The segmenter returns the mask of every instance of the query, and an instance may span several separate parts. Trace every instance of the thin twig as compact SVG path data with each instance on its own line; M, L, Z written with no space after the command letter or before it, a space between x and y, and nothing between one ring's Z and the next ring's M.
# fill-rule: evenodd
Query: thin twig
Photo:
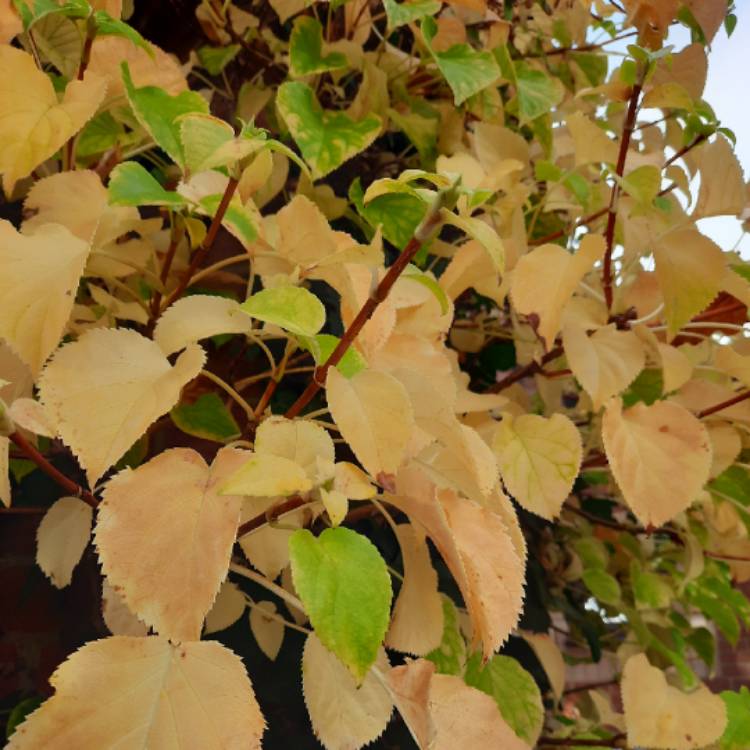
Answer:
M750 398L750 389L720 403L702 410L698 412L696 416L700 419L710 416L727 408L742 402Z
M236 178L231 177L228 182L217 211L212 221L206 236L201 246L194 254L190 264L177 287L168 297L163 307L165 309L181 296L191 283L192 278L211 249L220 229L222 222L239 183Z
M328 370L338 364L355 340L358 334L390 292L395 283L440 221L440 203L436 202L427 214L413 236L372 293L347 329L336 347L324 364L316 369L309 384L300 396L284 415L290 419L296 417L312 399L325 382Z
M72 495L78 497L93 508L97 507L99 501L91 492L80 486L64 475L55 467L19 432L15 432L8 436L12 442L32 461L43 471L62 487Z
M540 361L533 361L523 366L518 367L489 388L487 392L498 393L506 389L512 385L526 377L541 371L545 365L561 356L564 352L563 347L560 346L553 349L542 357Z
M617 203L620 193L620 181L623 176L629 147L636 121L640 96L642 89L642 78L640 78L631 91L616 167L616 177L611 192L605 236L606 247L603 264L603 275L602 280L607 308L611 310L613 299L612 259L617 212Z

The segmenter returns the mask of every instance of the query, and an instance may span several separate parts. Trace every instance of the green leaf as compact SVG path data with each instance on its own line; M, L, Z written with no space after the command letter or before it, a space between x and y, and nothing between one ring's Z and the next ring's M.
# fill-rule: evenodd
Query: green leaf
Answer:
M622 181L622 188L640 204L644 206L650 206L660 190L661 184L661 172L657 167L647 165L638 168L629 173Z
M627 390L623 394L623 404L627 408L639 402L643 402L647 405L651 405L662 397L663 391L663 378L662 371L658 369L644 369L636 378Z
M361 682L374 662L388 627L392 594L390 577L385 563L377 549L367 538L347 528L338 527L334 529L327 529L317 538L307 530L298 530L290 537L289 546L293 583L318 638L331 651L348 667L356 679Z
M110 204L124 206L140 206L144 205L167 206L177 208L185 205L185 200L182 196L175 192L165 190L153 176L141 165L136 162L128 161L120 164L112 171L108 188Z
M573 547L580 558L585 568L606 568L609 561L609 554L603 542L597 538L592 536L577 538L573 543Z
M319 104L312 89L302 82L286 82L280 86L277 96L277 106L294 139L312 170L314 178L323 177L366 148L375 140L381 130L382 120L376 115L370 115L359 121L355 121L342 112L325 111Z
M313 356L317 365L321 365L326 362L340 341L338 337L328 334L318 334L310 337L299 337L300 346L310 352ZM367 367L366 361L356 349L349 347L336 367L345 377L350 378Z
M750 473L744 468L737 466L732 466L725 471L709 483L708 490L714 490L733 499L746 508L750 509Z
M122 65L122 75L130 105L138 121L142 125L155 141L180 167L184 168L184 154L180 138L178 118L183 115L194 112L208 113L208 105L205 99L195 92L186 91L174 96L157 87L149 86L138 88L134 86L128 65L125 61Z
M672 589L663 577L648 571L635 571L632 581L634 597L638 608L647 609L658 609L668 607L675 597Z
M541 732L544 719L544 710L540 691L532 676L513 658L497 654L482 668L481 653L476 653L468 660L465 677L466 683L491 696L495 701L504 719L521 739L534 746Z
M746 686L742 686L738 692L725 691L719 694L725 704L727 712L727 726L719 742L720 750L747 750L750 743L750 689Z
M240 437L241 431L231 413L216 393L202 394L193 404L180 404L170 412L171 419L178 428L187 434L204 439L222 443Z
M460 630L457 611L455 606L448 596L441 595L443 616L443 633L441 643L438 647L424 657L435 664L437 672L444 674L458 675L462 673L465 659L466 645Z
M389 107L387 113L393 123L402 130L417 149L423 162L428 162L434 159L436 154L438 131L440 122L439 117L427 117L412 111L403 113Z
M281 286L262 290L249 298L239 307L249 316L278 326L294 334L304 336L313 336L319 332L326 320L325 308L318 298L305 288L293 286Z
M91 14L92 8L86 0L70 0L60 3L55 0L13 0L13 4L22 20L25 32L34 24L49 15L56 14L71 18L86 18Z
M383 236L401 251L410 240L426 213L428 205L421 197L413 192L395 192L382 194L364 204L364 196L358 177L350 187L349 196L360 214L373 228L381 227Z
M220 75L225 68L237 55L241 49L241 45L237 44L230 44L230 45L219 47L206 46L200 47L197 51L198 57L201 64L210 74L216 76Z
M619 603L621 599L621 590L618 581L611 575L601 568L593 568L583 572L582 578L585 584L596 599L603 603L614 605Z
M152 46L144 39L138 31L123 21L115 18L105 11L100 10L95 12L93 17L96 28L96 32L98 36L119 36L127 39L137 46L143 49L153 58L155 57Z
M546 73L532 68L524 62L515 62L515 77L517 93L519 118L522 124L528 123L549 112L562 100L564 93L563 86L559 80L549 77Z
M124 131L122 127L109 112L101 112L89 121L77 137L76 144L76 154L82 158L102 153L113 147L124 139Z
M347 67L348 63L346 58L341 52L332 52L326 55L323 54L323 41L322 26L318 20L309 16L299 16L295 21L290 38L289 49L290 72L293 77L299 77L316 74Z
M232 127L224 121L211 115L202 113L191 113L181 117L179 121L180 138L182 145L185 161L185 167L191 174L215 167L210 158L221 148L234 140L235 133Z
M475 94L494 83L501 77L501 72L496 60L490 52L474 50L469 44L455 44L447 50L439 52L432 48L431 42L437 32L437 25L433 19L429 17L422 21L421 28L426 43L441 72L454 94L454 102L458 106Z
M256 240L258 233L256 223L256 216L236 198L230 204L226 211L221 223L246 247ZM207 215L215 216L223 197L221 194L214 194L200 198L200 206Z
M398 2L395 0L383 0L383 6L386 12L388 28L391 30L428 16L432 16L441 9L442 3L438 0L407 0L403 2Z

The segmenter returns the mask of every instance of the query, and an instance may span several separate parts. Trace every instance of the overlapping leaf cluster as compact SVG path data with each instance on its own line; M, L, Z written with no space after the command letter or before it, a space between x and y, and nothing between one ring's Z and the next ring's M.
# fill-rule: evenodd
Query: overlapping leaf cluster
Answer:
M200 2L195 14L204 40L184 63L144 39L128 21L133 4L106 1L0 1L0 170L7 199L24 202L22 224L0 223L0 417L0 500L10 506L18 465L10 446L50 472L44 449L61 442L79 461L82 477L54 477L67 489L38 526L38 563L55 586L65 587L91 538L104 574L102 613L112 636L82 646L51 678L56 693L14 730L9 747L260 747L266 722L240 658L208 637L248 616L247 634L273 662L290 628L306 633L300 680L313 732L328 750L355 749L379 738L396 710L421 748L588 746L737 750L750 746L748 691L714 695L701 680L714 666L717 638L735 643L750 620L750 603L733 584L750 580L750 354L744 330L750 296L750 268L731 248L719 247L696 222L746 211L748 193L731 141L703 96L711 42L738 20L725 0L649 0L498 3L482 0ZM605 656L623 701L592 688L573 706L565 695L573 665ZM664 44L673 22L687 28L693 42L679 50ZM247 595L246 581L267 592L261 601ZM400 553L384 560L383 534ZM370 517L371 538L356 524Z

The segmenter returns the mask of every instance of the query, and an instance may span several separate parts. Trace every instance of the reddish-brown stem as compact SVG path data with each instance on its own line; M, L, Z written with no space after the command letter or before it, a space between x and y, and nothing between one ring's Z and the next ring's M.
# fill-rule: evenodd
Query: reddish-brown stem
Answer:
M254 411L256 420L259 420L263 414L277 388L279 381L274 377L270 378L262 395Z
M177 248L182 240L184 233L183 228L174 220L171 233L170 241L160 273L160 281L165 284L168 278L173 263ZM162 298L162 291L156 290L151 300L149 325L150 327L159 315Z
M565 689L563 694L571 694L599 688L610 687L618 684L618 678L610 678L612 679L587 683Z
M289 409L285 416L290 419L299 415L302 410L312 399L325 382L328 370L339 363L363 327L372 316L380 304L385 300L396 281L417 253L426 236L420 228L411 239L387 272L347 329L336 347L325 363L316 369L310 382L301 395Z
M563 347L560 346L553 349L542 357L539 362L533 361L526 365L518 367L489 388L489 392L498 393L506 389L512 385L526 377L541 371L543 366L556 359L564 353Z
M664 168L666 168L686 154L698 145L707 140L707 135L698 135L691 142L679 150L664 163Z
M700 419L710 416L727 408L742 402L746 400L750 399L750 390L739 394L734 397L715 405L702 410L695 415Z
M674 543L684 547L684 542L678 532L668 528L650 529L638 526L619 523L615 521L610 521L589 513L573 506L566 505L565 509L574 514L596 525L614 530L625 532L638 535L644 534L649 536L657 534L669 537Z
M596 739L554 738L540 737L537 743L537 747L542 748L545 746L552 747L602 747L623 748L627 747L624 743L625 737L624 733L608 739Z
M0 516L5 515L41 515L46 514L47 508L35 507L12 507L8 508L4 507L0 507Z
M204 241L194 254L189 266L175 290L168 297L163 307L165 309L181 296L189 285L192 278L203 262L211 249L216 238L227 210L239 184L237 178L231 177L228 182L217 211L212 221Z
M603 273L602 280L607 308L611 310L613 298L612 260L617 212L617 203L620 193L620 181L623 176L628 152L633 131L635 126L642 85L640 80L633 87L630 97L616 167L616 177L611 192L605 236L606 247L603 264Z
M270 509L270 511L258 515L250 519L239 526L236 539L239 539L245 535L266 524L272 522L277 518L282 515L305 505L308 501L300 496L293 496L284 502Z
M93 18L89 18L87 25L87 30L77 74L77 80L82 81L89 64L94 40L96 33L96 25L93 20ZM75 149L76 133L66 142L66 160L69 169L75 170Z
M549 234L543 237L528 241L531 246L536 246L548 243L572 233L579 227L587 224L603 216L608 213L609 208L604 208L580 219L571 226L565 228Z
M47 460L23 435L18 432L13 432L8 438L32 461L43 471L62 487L72 495L78 497L93 508L97 508L98 500L91 492L80 486L64 475Z

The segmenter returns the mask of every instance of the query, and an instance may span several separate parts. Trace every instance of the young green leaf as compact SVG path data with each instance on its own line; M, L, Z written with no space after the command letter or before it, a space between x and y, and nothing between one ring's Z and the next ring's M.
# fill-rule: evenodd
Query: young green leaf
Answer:
M326 316L324 306L316 296L303 287L289 286L282 286L262 290L249 298L240 306L241 310L251 317L280 327L296 335L305 336L315 336L325 323Z
M290 72L293 77L300 77L314 74L318 74L342 68L347 66L347 59L341 52L324 53L322 26L317 19L307 16L299 16L295 21L290 38L289 44Z
M344 113L324 110L318 102L312 89L302 82L287 82L278 87L277 106L302 154L310 166L314 177L323 177L369 146L379 134L382 126L381 119L376 115L370 115L358 121L353 120Z
M299 530L290 538L289 545L294 585L320 641L346 665L360 684L365 677L370 667L375 661L388 625L392 594L390 578L385 563L374 545L363 536L347 528L325 529L317 539L308 530Z
M205 99L195 92L186 91L174 96L155 86L136 87L133 81L128 63L122 63L122 76L129 102L136 118L158 145L181 167L185 168L185 156L179 133L179 117L192 112L208 113L208 105Z
M139 206L143 205L166 206L172 208L179 208L185 205L185 199L177 192L165 190L159 183L140 163L129 161L118 165L112 172L108 187L109 198L112 205L127 206Z
M445 51L436 51L431 44L437 32L437 25L432 18L428 17L422 21L421 30L428 48L453 92L456 106L460 105L470 97L489 86L500 78L501 72L495 59L490 52L475 50L467 44L455 44Z

